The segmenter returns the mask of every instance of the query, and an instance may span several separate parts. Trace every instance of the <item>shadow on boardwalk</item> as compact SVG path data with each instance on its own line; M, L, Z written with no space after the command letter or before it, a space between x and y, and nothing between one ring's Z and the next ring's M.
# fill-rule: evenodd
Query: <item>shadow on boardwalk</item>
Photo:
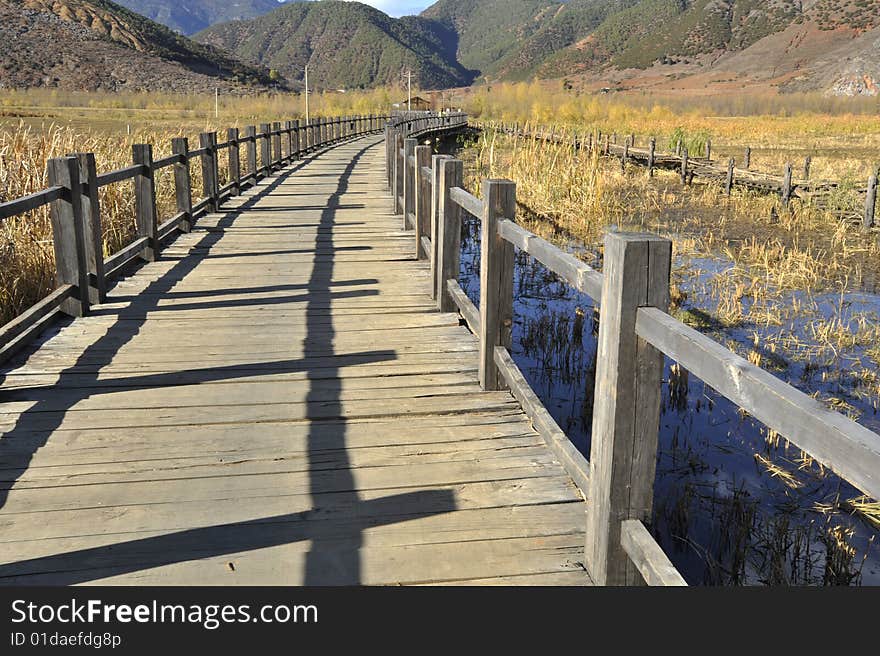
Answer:
M365 281L333 282L333 257L315 263L307 286L252 287L238 292L254 294L295 290L305 294L267 299L272 303L306 302L307 336L302 360L272 361L270 373L305 371L309 384L307 400L309 475L312 510L181 531L31 559L0 564L0 583L68 585L87 582L171 564L311 540L302 580L307 585L356 584L362 581L359 552L364 529L456 509L452 493L447 490L406 493L369 501L360 500L346 447L347 428L341 399L342 385L336 358L329 371L326 362L331 358L335 331L323 309L328 299L366 295L372 291L335 291L335 288L361 284ZM172 288L207 258L228 227L302 168L303 163L285 172L245 202L241 208L224 214L216 230L207 231L188 256L182 258L165 274L148 286L129 308L116 312L100 309L97 313L116 316L114 328L86 348L75 364L61 373L54 388L38 391L35 406L20 415L14 427L0 439L0 509L5 505L9 492L28 467L35 453L49 440L53 431L59 429L65 413L85 398L115 390L97 385L102 368L112 363L115 354L138 334L151 312L170 309L158 306L162 298L212 297L224 292L176 293ZM127 390L201 383L256 376L255 364L183 370L124 378ZM322 244L331 252L334 223L356 166L370 146L358 150L339 178L339 185L323 208L318 232L330 239ZM345 356L345 366L396 360L395 351L378 350ZM253 299L195 302L175 309L264 305L268 300L259 296ZM335 510L355 519L343 527L313 518L317 510L332 516ZM329 450L342 454L330 477L317 453ZM54 425L30 428L35 416L58 418ZM319 376L311 369L319 356L324 361ZM64 389L64 407L57 406L60 389ZM321 378L320 392L314 383Z

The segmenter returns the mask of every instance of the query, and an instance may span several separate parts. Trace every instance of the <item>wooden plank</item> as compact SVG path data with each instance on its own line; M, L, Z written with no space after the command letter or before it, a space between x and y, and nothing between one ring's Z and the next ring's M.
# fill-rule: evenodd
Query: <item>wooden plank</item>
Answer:
M695 330L677 321L663 311L643 307L638 313L636 330L640 336L753 416L872 498L880 498L880 436L839 413L827 409L823 404L757 367Z
M652 586L665 586L678 587L687 586L686 582L650 534L641 521L632 519L621 522L621 545L638 570L647 585Z
M484 180L483 185L484 212L481 218L481 258L480 281L480 362L480 384L484 390L496 390L501 388L500 381L494 359L495 346L510 348L512 340L514 252L513 246L499 235L497 222L503 218L514 216L516 209L516 184L505 180Z
M449 191L449 197L451 201L470 214L475 217L481 217L485 211L485 202L471 194L459 186L454 186ZM505 216L503 218L514 218Z
M641 579L620 545L620 520L631 518L649 520L651 516L664 357L662 353L638 338L635 327L637 310L646 306L668 307L672 242L652 235L610 233L606 236L602 313L600 326L591 450L590 502L587 523L586 566L597 585L636 585Z
M598 272L579 260L517 225L509 220L500 220L498 224L498 234L519 249L529 254L578 290L585 293L598 303L601 303L602 283L602 274Z
M495 361L501 375L513 395L518 401L535 428L549 446L585 497L589 494L590 470L589 462L574 446L533 391L506 349L501 347L495 347Z
M0 221L24 213L40 208L62 198L64 194L64 189L60 186L56 185L47 189L12 200L0 203Z
M454 303L463 317L472 333L476 336L480 336L480 312L461 288L457 280L451 279L447 281L448 293Z
M81 153L76 155L80 168L80 176L83 186L83 190L81 195L83 220L84 240L86 248L86 262L88 269L90 281L88 291L90 304L101 304L106 298L106 284L103 254L103 233L99 200L95 156L91 153Z
M38 323L42 319L56 310L68 299L72 297L75 291L75 286L67 284L60 287L10 322L0 327L0 346L4 346L12 340L18 337Z
M52 202L50 209L50 219L52 227L56 274L56 283L58 287L72 285L76 291L64 300L60 307L63 312L72 316L84 316L89 311L89 282L84 223L82 211L80 175L79 163L75 157L50 159L47 163L47 175L50 186L59 186L66 190L65 197Z

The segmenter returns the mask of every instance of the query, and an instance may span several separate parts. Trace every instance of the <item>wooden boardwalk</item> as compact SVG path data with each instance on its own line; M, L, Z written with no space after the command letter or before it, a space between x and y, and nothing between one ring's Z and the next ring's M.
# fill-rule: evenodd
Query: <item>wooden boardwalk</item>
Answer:
M0 584L429 584L433 583L588 584L583 566L585 509L583 498L508 392L482 392L477 380L478 342L454 313L439 313L430 298L429 264L415 260L415 241L393 214L385 185L385 151L377 135L352 141L284 169L204 218L152 262L111 289L107 303L62 327L0 371Z

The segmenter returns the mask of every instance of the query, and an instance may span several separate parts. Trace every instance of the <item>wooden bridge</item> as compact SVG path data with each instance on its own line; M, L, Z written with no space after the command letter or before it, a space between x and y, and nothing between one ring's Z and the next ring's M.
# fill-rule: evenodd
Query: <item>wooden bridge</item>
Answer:
M59 286L53 294L0 331L7 363L0 373L0 584L562 584L684 583L645 526L651 511L664 352L874 498L880 491L880 438L667 316L670 242L650 235L608 235L604 276L516 225L514 183L486 180L480 198L463 189L463 162L434 154L426 139L466 126L466 116L424 114L324 120L229 132L226 143L204 134L198 151L179 141L169 159L153 161L149 146L135 146L133 167L98 177L90 156L52 160L50 189L0 205L0 219L51 203ZM591 462L575 449L530 388L510 356L514 247L527 252L602 305ZM93 236L101 234L97 186L134 179L139 239L122 252L104 260ZM457 284L461 212L481 218L482 243L480 305L473 305ZM180 213L161 224L156 217L154 171L173 165ZM191 158L201 161L206 197L193 204L188 176ZM218 187L217 151L230 148L230 183Z

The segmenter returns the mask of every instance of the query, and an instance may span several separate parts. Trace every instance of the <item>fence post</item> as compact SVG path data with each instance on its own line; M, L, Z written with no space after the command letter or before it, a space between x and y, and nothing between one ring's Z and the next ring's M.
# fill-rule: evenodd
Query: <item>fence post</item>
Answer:
M602 301L592 431L590 487L584 563L596 585L623 585L640 583L640 576L621 546L620 535L621 521L628 519L649 520L651 516L659 423L662 378L664 366L664 355L636 335L635 327L638 308L648 306L668 309L671 241L653 235L610 233L606 235Z
M231 196L238 196L241 191L241 175L239 141L239 128L229 128L227 131L227 140L228 144L227 148L228 156L229 177L232 184L231 191Z
M285 160L287 162L292 162L294 157L293 136L293 121L288 120L284 122L284 127L286 139L286 150L287 154Z
M298 159L301 151L300 120L293 120L293 128L291 134L292 141L291 152L291 161Z
M751 161L751 148L746 146L743 164L744 170L749 170Z
M441 233L440 222L442 216L440 212L441 199L444 192L441 179L442 160L450 159L449 155L433 155L431 164L432 172L430 223L431 252L429 257L432 286L432 299L436 301L440 292L438 286L439 277L438 273L440 260L439 256L440 250Z
M791 199L792 193L792 186L793 168L791 163L787 163L785 167L781 192L781 198L784 205L788 205Z
M502 219L514 220L516 208L516 183L506 180L484 180L482 193L484 208L481 225L480 317L481 315L479 377L482 390L498 390L502 388L494 358L495 346L502 346L509 349L511 344L513 302L514 246L499 236L497 228L498 221Z
M276 170L282 167L282 150L281 127L281 122L274 122L272 125L272 169Z
M865 212L863 225L866 230L873 227L875 218L878 179L876 175L872 175L869 179L867 187Z
M248 174L251 178L251 186L255 185L258 180L258 174L256 138L256 126L247 126L245 129Z
M134 177L134 185L136 208L136 217L138 236L148 238L148 244L141 254L141 258L151 262L157 259L159 250L157 237L158 223L154 177L152 167L153 157L152 146L148 144L137 144L132 146L133 154L133 164L143 165L143 170Z
M395 142L394 150L395 162L395 214L399 214L403 213L404 176L405 170L403 162L404 158L401 152L403 148L404 138L402 133L398 133ZM405 225L405 216L404 218L404 227Z
M707 160L711 160L712 148L712 144L711 139L707 139L705 146L705 159Z
M410 216L414 218L415 207L414 188L415 181L414 167L409 159L415 155L415 150L418 144L418 140L414 138L407 138L404 142L403 169L403 210L404 214L403 229L405 230L409 229Z
M463 161L444 157L439 164L438 231L437 237L438 247L437 253L436 280L438 307L440 312L454 312L457 307L448 292L446 284L449 279L458 280L460 265L461 208L451 200L450 190L454 187L461 187L463 183Z
M47 173L49 186L61 186L65 191L64 197L51 203L50 210L56 266L56 281L58 285L75 285L77 289L74 298L66 299L61 306L61 310L70 316L79 317L87 315L89 307L89 282L81 198L80 167L76 157L50 159L47 163Z
M414 181L415 197L414 201L415 213L415 238L417 259L427 259L430 254L422 249L422 237L430 232L431 195L429 182L425 180L422 174L422 167L431 167L431 146L421 145L415 148L416 164L414 168Z
M392 133L390 124L386 123L384 130L386 162L386 180L388 189L392 188L393 169L392 164Z
M734 179L735 159L732 157L729 158L725 190L726 195L731 196Z
M681 151L681 181L682 185L687 184L688 162L689 155L687 147L683 147Z
M180 230L186 233L190 232L193 226L191 179L189 160L189 146L187 137L172 138L172 153L182 157L184 162L179 162L174 165L175 193L177 211L185 216L180 225Z
M103 254L103 233L100 215L100 208L95 157L93 153L80 153L75 156L79 162L80 178L83 185L83 190L81 194L84 240L86 252L86 261L89 277L89 304L100 304L106 300L106 285Z
M263 136L261 138L261 170L263 173L264 177L270 175L272 171L271 158L271 128L270 124L260 124L260 131Z
M652 137L649 143L648 166L648 173L649 177L654 177L654 170L656 150L656 138Z
M805 157L804 163L803 174L803 180L810 180L812 158L809 155Z
M621 170L624 174L626 171L626 164L629 156L630 140L627 136L623 149L621 159Z
M216 133L202 133L200 136L200 148L207 150L201 156L201 165L202 171L203 189L205 196L208 200L208 211L213 212L218 210L217 193L218 187L216 153L215 145L216 141Z

